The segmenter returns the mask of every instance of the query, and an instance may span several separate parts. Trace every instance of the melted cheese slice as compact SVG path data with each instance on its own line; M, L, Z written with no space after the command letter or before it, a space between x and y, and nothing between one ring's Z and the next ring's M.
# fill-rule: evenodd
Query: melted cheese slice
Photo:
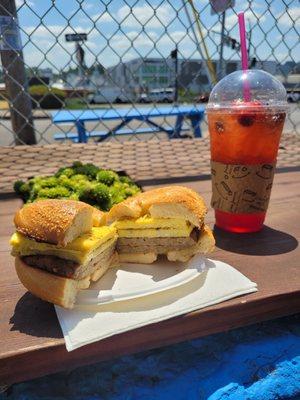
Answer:
M91 231L82 235L64 247L43 242L38 242L23 235L17 232L11 237L10 243L13 247L12 252L14 256L19 255L17 256L35 255L40 254L53 255L58 257L75 261L81 264L89 261L91 257L103 251L117 239L116 229L108 226L104 226L100 227L93 227Z
M135 220L131 219L126 219L117 221L112 225L117 229L119 237L152 237L150 238L159 237L189 237L193 227L189 222L184 219L180 218L153 218L148 216L144 216Z

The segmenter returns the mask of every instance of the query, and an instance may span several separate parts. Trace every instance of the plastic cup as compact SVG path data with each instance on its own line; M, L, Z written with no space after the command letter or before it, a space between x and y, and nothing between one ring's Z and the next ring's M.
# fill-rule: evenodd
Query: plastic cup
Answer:
M283 85L271 75L261 70L249 70L245 71L237 71L225 77L212 90L207 108L207 113L210 136L213 192L212 201L212 206L215 210L216 225L221 228L233 232L252 232L259 231L263 225L270 196L279 145L287 110L286 91ZM246 102L243 98L246 83L250 91L251 100Z

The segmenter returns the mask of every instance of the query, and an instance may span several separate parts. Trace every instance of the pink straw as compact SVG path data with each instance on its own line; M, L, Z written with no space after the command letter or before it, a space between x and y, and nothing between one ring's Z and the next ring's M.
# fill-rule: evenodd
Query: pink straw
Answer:
M242 68L245 73L248 68L248 56L247 52L246 35L244 13L242 12L238 14L239 31L240 35L241 53ZM249 83L247 79L244 80L243 89L243 94L244 100L245 102L249 102L251 98L250 94L250 90Z

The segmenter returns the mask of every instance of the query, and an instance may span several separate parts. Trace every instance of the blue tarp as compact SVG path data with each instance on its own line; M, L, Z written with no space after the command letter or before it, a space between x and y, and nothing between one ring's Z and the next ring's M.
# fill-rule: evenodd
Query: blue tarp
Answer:
M15 385L11 387L6 394L0 395L0 399L31 400L69 399L76 400L136 400L152 399L159 400L200 400L204 399L215 400L259 400L300 399L300 315L298 315L251 326L194 340L101 363Z

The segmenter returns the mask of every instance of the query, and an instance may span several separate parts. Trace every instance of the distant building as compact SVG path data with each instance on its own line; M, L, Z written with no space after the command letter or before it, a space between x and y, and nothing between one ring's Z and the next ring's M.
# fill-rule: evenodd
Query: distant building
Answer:
M139 92L157 88L166 87L174 84L174 62L172 59L154 58L147 58L145 59L139 58L124 63L120 63L115 66L108 68L107 72L112 82L119 86Z
M110 84L114 84L126 89L141 92L153 89L170 87L174 86L175 78L174 59L152 58L138 58L124 63L120 63L107 69L107 80ZM205 70L204 61L197 59L190 59L188 60L178 59L178 78L179 88L195 93L204 92L209 90L209 81ZM256 61L255 68L264 70L275 75L277 68L277 63L274 61ZM230 60L225 62L225 67L226 75L241 68L240 60ZM217 71L217 61L213 60L212 63Z
M53 72L51 68L38 68L38 75L49 79L50 80L52 80L53 76Z
M255 69L261 69L273 75L275 75L277 70L278 63L276 61L268 60L266 61L257 61L255 67Z
M278 74L280 75L276 75L276 78L282 82L286 89L290 91L296 89L297 89L299 93L300 79L300 74L292 74L286 75Z
M276 72L277 74L286 76L290 74L299 74L300 72L300 63L297 63L293 61L288 61L283 64L279 64L277 67L277 71Z
M28 81L29 86L40 85L42 84L47 85L49 84L53 77L53 72L51 68L42 68L32 67L34 68L29 68L27 69Z
M196 94L200 92L208 92L210 87L209 82L204 63L204 61L198 60L180 60L179 76L178 77L179 85L182 89L191 91L191 92ZM225 65L225 73L229 74L235 71L240 68L240 61L231 60L229 61L224 61ZM217 61L212 61L215 71L217 71L218 67Z
M85 80L84 88L95 91L99 90L105 86L121 88L125 92L129 92L136 95L153 89L173 87L175 83L175 64L174 59L154 58L139 58L124 62L105 69L102 66L91 68ZM203 61L198 59L188 59L190 60L178 59L178 81L179 89L192 95L208 92L210 87L206 69ZM275 61L257 61L252 59L253 64L253 68L262 69L274 75L280 74L279 70L290 71L295 69L296 63L287 63L280 65ZM78 70L70 70L64 78L65 83L67 87L78 87L82 86L82 78ZM225 73L229 74L241 68L240 60L229 60L225 62ZM218 70L218 61L212 60L215 70Z
M198 93L201 89L204 91L208 90L209 86L209 81L205 71L204 63L199 60L180 60L179 67L179 71L178 80L179 88L188 91Z

